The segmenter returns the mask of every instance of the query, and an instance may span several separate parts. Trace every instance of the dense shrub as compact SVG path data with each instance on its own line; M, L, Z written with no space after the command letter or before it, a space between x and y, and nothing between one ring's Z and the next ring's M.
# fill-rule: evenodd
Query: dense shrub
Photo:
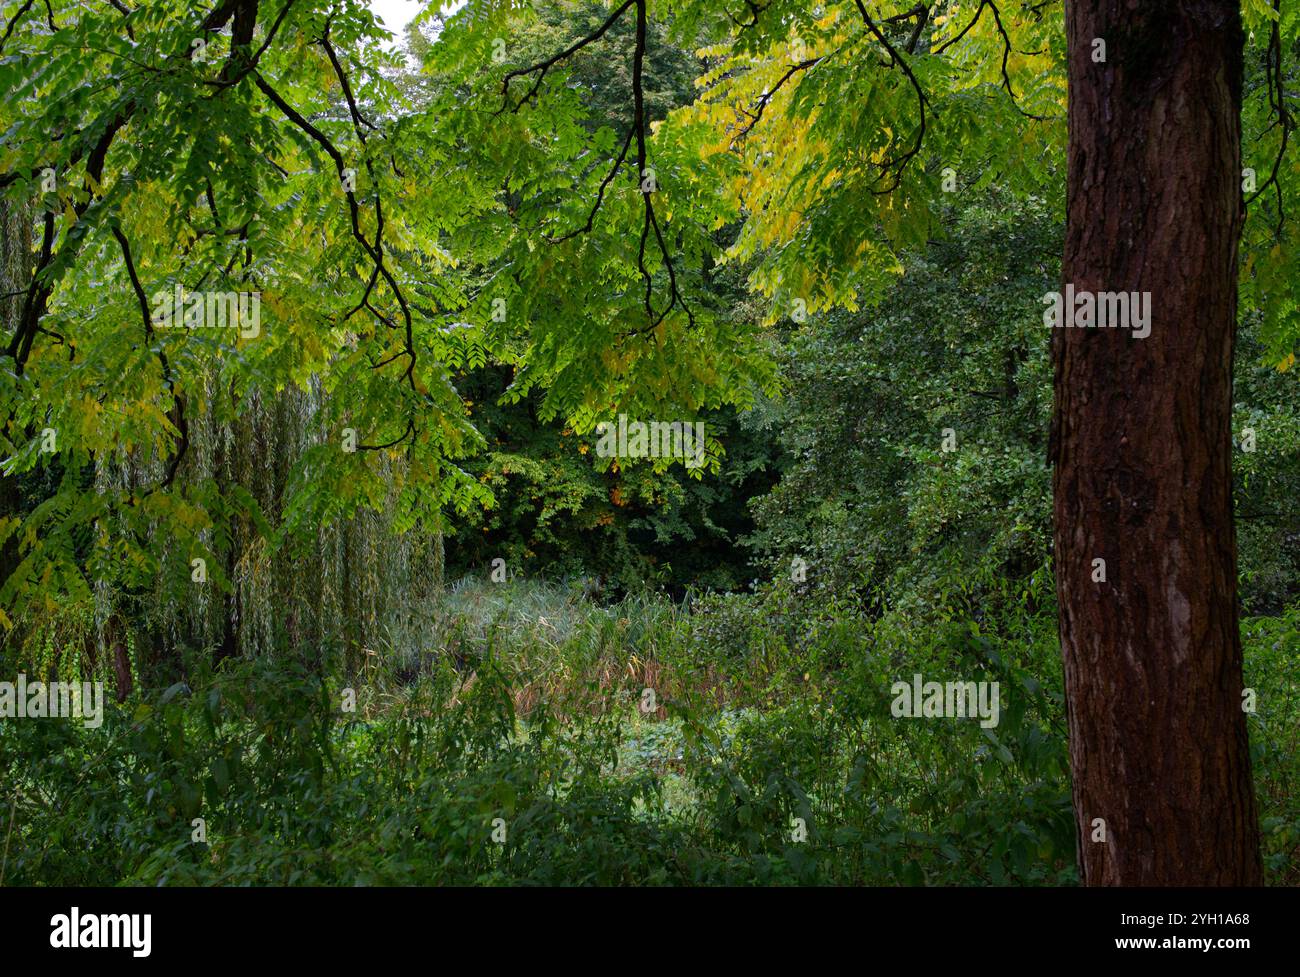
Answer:
M12 787L4 881L13 884L813 883L1052 884L1075 878L1062 693L1050 595L1020 592L987 602L982 623L957 613L944 623L894 611L869 621L780 594L699 601L691 613L649 596L602 608L558 587L489 598L460 590L461 657L433 653L401 675L377 662L364 674L326 678L302 661L226 663L214 673L193 662L189 684L137 692L93 730L63 719L0 723L0 780ZM1295 882L1300 834L1294 680L1300 608L1284 617L1247 621L1247 678L1260 697L1251 730L1270 878ZM969 719L920 722L891 715L891 684L918 672L930 678L999 681L1001 721L989 730ZM357 712L341 711L345 686L359 691ZM206 842L192 841L195 817L206 822Z

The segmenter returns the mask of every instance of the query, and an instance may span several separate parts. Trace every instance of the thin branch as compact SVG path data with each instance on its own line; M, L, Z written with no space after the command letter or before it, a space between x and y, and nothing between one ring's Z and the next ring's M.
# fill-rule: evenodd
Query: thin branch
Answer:
M1269 45L1265 53L1266 65L1266 85L1270 106L1275 116L1274 126L1281 126L1281 135L1278 151L1274 158L1270 175L1245 202L1247 208L1271 186L1276 194L1278 216L1275 232L1276 237L1281 238L1285 221L1284 202L1281 185L1278 179L1281 164L1287 150L1290 134L1295 124L1286 105L1285 77L1283 61L1283 47L1280 36L1281 0L1274 0L1273 6L1277 16L1271 26Z
M939 54L962 39L979 21L986 7L992 11L996 28L1003 42L1001 69L1002 86L1009 94L1015 107L1020 114L1035 121L1045 121L1046 117L1030 113L1021 107L1011 82L1008 69L1009 56L1015 51L1009 35L1003 24L998 6L991 0L982 0L974 16L960 32L936 48L930 53ZM1043 3L1029 9L1038 17L1040 9L1049 4Z
M641 182L641 190L644 206L644 217L638 252L638 268L645 283L644 306L648 315L653 321L645 331L651 330L659 325L676 305L680 304L686 312L690 324L694 325L693 313L679 293L676 274L671 254L664 240L653 205L653 190L648 188L646 183L647 161L646 137L647 129L643 75L648 33L646 0L636 0L636 39L632 78L634 105L634 128L637 144L637 177ZM653 230L669 280L669 302L657 317L652 303L653 291L653 278L645 264L648 235Z
M908 163L918 155L922 147L927 124L926 111L928 100L923 88L906 60L894 47L870 16L862 0L854 0L868 29L884 47L891 59L889 67L899 67L903 72L916 93L919 111L919 123L914 145L899 158L883 163L881 167L883 173L888 174L891 169L895 171L893 183L881 190L873 189L873 194L880 195L891 193L900 187L903 172Z
M406 438L414 434L414 420L408 419L406 427L402 435L392 441L382 444L372 445L358 444L356 449L361 450L373 451L382 450L394 447L406 440Z
M35 0L28 0L14 15L7 26L3 35L0 39L0 52L2 52L5 45L8 41L14 29L25 14L29 12Z
M230 56L223 69L221 77L215 80L206 81L205 84L221 90L234 86L244 79L260 62L261 58L273 41L295 0L287 0L284 4L257 51L240 66L235 60L236 50L233 40ZM244 45L251 43L251 32Z
M724 11L729 19L742 31L753 27L757 25L759 20L759 16L766 10L766 6L762 6L751 0L744 0L752 18L747 22L743 22L736 18L730 11L723 7Z
M785 74L771 88L764 91L756 105L756 110L752 113L746 110L745 114L749 116L750 122L738 132L736 137L737 141L744 139L760 121L764 111L774 96L779 92L783 85L799 72L810 69L825 59L826 58L813 58L791 65Z
M385 264L382 251L368 241L360 227L360 215L355 193L345 188L344 192L348 204L353 237L372 260L377 270L392 290L403 312L407 334L408 350L411 360L405 375L414 388L413 371L415 364L411 314L403 292ZM334 163L341 183L347 168L343 156L328 138L290 105L265 79L259 72L254 71L253 76L258 87L286 117L303 131L327 153Z
M177 392L169 361L160 344L156 352L162 371L164 380L173 399L174 413L172 420L180 435L177 452L173 455L159 488L166 489L172 484L179 466L189 447L189 432L184 410L184 401ZM118 225L112 226L112 233L119 243L127 271L141 311L147 345L153 345L154 331L148 303L133 260L128 240Z
M507 73L503 79L502 88L503 105L495 114L499 115L509 108L514 112L518 112L522 105L538 93L547 72L561 61L604 36L609 30L638 0L628 0L615 10L597 30L579 40L550 58L523 69L515 69ZM510 104L510 84L513 79L527 77L535 72L537 76L528 92L512 108Z
M599 186L596 202L589 213L585 224L557 238L548 238L548 242L552 244L559 244L578 236L588 233L593 229L595 217L603 202L604 195L608 186L625 160L634 134L634 130L630 127L621 149L612 166Z
M329 27L328 22L320 42L324 48L342 87L357 134L361 142L365 144L366 138L362 125L373 131L378 131L377 127L364 118L358 107L348 80L334 49L329 40Z

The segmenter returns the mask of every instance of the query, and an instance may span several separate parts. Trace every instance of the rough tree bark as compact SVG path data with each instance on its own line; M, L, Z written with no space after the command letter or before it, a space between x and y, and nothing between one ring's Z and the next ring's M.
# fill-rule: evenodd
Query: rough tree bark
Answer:
M30 282L34 264L32 248L32 209L27 205L0 199L0 323L1 335L8 337L17 329L23 306L23 294ZM0 474L0 520L20 515L21 501L17 477ZM7 581L19 562L18 539L15 533L0 545L0 583ZM7 429L12 421L11 415L0 418L0 422ZM10 437L15 437L18 432L8 431Z
M1068 210L1063 279L1078 291L1150 291L1151 333L1142 340L1126 329L1054 329L1055 385L1054 434L1055 555L1081 878L1087 885L1251 885L1263 880L1244 713L1231 484L1231 370L1236 319L1237 251L1242 222L1240 126L1243 36L1236 0L1131 3L1127 0L1080 0L1066 4L1069 75ZM1105 560L1105 582L1094 582L1096 559ZM1096 39L1105 40L1105 61L1095 60Z

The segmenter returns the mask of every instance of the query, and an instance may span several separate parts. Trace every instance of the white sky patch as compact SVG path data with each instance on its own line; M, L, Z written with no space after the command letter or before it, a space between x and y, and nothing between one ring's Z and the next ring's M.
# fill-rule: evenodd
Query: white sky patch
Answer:
M383 26L399 40L404 36L406 26L420 11L423 5L419 0L368 0L369 9L383 22Z
M367 0L367 5L373 14L382 22L382 26L392 34L393 38L384 46L389 50L398 50L404 42L407 25L417 16L426 5L426 0ZM446 13L452 13L464 6L466 0L453 0L442 5L441 9Z

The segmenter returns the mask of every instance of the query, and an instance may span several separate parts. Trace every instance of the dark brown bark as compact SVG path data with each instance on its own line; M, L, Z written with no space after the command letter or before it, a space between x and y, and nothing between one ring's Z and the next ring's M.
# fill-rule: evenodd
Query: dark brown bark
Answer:
M115 682L115 698L119 704L125 702L130 695L133 687L129 656L125 645L118 641L111 646L111 665L113 670Z
M24 290L28 287L33 269L32 250L33 211L28 204L0 199L0 327L4 336L17 329L22 315ZM21 497L17 476L0 474L0 520L21 515ZM16 533L0 544L0 586L9 579L19 562L18 537ZM16 439L24 432L12 430L12 406L7 404L0 419L9 438Z
M1090 0L1067 3L1069 57L1069 156L1067 232L1062 279L1079 291L1151 292L1150 335L1141 340L1125 329L1054 329L1055 381L1054 445L1055 555L1081 873L1087 885L1260 884L1262 871L1245 720L1231 492L1231 369L1236 318L1237 249L1242 223L1240 131L1243 38L1238 6L1229 0L1182 2ZM1094 38L1105 39L1106 61L1094 62ZM1095 818L1105 821L1106 841L1093 841ZM1094 559L1105 560L1105 582L1094 582Z

